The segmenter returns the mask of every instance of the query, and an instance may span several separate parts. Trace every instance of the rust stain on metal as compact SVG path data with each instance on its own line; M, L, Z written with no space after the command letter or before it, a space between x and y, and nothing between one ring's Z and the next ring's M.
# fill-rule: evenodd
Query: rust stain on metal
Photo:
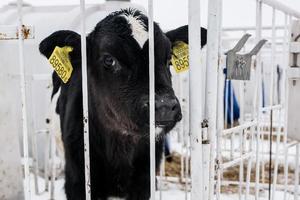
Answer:
M3 39L7 37L7 34L3 33L0 33L0 39Z
M24 39L28 39L31 33L29 28L24 25L22 25L21 34L22 32L22 38ZM18 29L16 33L16 38L19 38L19 34Z
M30 34L30 29L23 25L22 26L22 34L24 39L28 39Z
M1 28L0 31L1 29L0 35L0 40L14 40L19 38L19 30L17 26L16 27L12 27L4 28L4 30L3 32ZM29 26L22 25L21 30L22 39L33 39L34 37L34 33L33 27Z

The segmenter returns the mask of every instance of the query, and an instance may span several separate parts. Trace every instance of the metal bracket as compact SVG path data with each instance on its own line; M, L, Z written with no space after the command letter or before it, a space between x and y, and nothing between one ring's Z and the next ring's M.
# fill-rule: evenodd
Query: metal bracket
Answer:
M298 60L297 61L298 56L300 53L300 42L298 42L299 37L300 39L300 34L295 38L294 42L291 42L290 47L290 52L292 53L293 57L293 62L291 67L298 67L300 66L297 66Z
M208 138L208 120L206 119L205 118L201 124L202 130L202 144L209 144L210 142L210 140Z
M234 48L225 53L225 55L227 55L226 61L227 69L227 79L240 80L250 80L251 64L252 60L252 56L257 54L266 42L267 40L264 39L260 41L259 42L249 53L244 54L240 54L236 53L239 52L244 46L247 41L250 37L252 35L248 34L245 34L238 42Z
M18 26L2 25L0 25L0 40L16 40L20 37L19 36ZM22 38L25 39L33 39L35 38L34 31L34 27L32 26L28 26L22 25L22 31L21 29L22 34Z

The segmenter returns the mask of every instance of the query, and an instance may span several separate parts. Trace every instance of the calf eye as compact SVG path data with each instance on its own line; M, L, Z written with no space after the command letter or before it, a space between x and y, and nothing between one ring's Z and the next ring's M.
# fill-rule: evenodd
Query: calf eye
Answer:
M108 55L106 55L103 60L105 67L107 67L107 68L115 66L116 62L114 58L112 56Z

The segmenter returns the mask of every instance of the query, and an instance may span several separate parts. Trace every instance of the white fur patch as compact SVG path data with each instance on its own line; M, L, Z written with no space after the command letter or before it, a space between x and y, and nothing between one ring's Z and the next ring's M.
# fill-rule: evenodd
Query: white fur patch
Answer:
M64 149L62 140L61 135L60 119L59 115L55 112L56 109L58 98L60 95L60 88L55 95L53 97L51 101L50 108L49 112L50 110L49 116L50 122L49 126L50 132L55 134L56 145L58 152L59 156L63 161L64 159Z
M163 129L160 127L156 127L155 130L155 135L158 136L162 133Z
M108 200L125 200L125 198L113 197L108 197Z
M139 19L139 16L133 16L134 12L133 14L126 14L122 15L128 22L130 24L132 31L132 36L137 42L141 48L143 47L145 43L148 39L148 33L145 28L145 25L141 19Z

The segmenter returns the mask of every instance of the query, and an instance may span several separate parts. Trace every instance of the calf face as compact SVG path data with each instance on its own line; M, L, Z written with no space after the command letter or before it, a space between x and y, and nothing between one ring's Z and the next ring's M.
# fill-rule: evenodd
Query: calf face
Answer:
M127 9L112 13L97 24L95 28L87 37L89 101L89 105L92 111L90 114L95 121L102 122L105 128L127 134L148 134L149 110L149 80L148 27L148 21L147 17L137 10ZM164 133L168 131L182 118L180 105L176 97L172 88L171 77L169 66L171 55L171 48L173 43L179 40L187 42L187 26L168 32L165 35L157 24L154 24L155 62L155 100L156 126L161 128ZM81 74L80 68L81 56L80 37L77 33L70 31L57 31L44 40L40 45L40 50L45 56L49 58L55 46L71 46L74 50L70 54L70 58L74 68L73 74L70 81L64 85L72 84L75 80L71 80L82 76L74 75L77 73ZM54 94L63 83L62 83L55 73L53 76L54 88ZM201 30L205 35L205 29ZM206 40L201 43L205 44Z
M147 18L138 11L129 10L125 10L112 14L100 22L92 33L88 36L89 44L92 44L89 61L91 74L91 95L95 102L101 102L101 105L95 107L99 114L105 112L107 115L107 121L111 122L110 127L123 129L122 132L129 133L137 133L142 134L147 133L148 128L149 104L149 61L148 48ZM172 128L181 118L181 112L179 103L172 88L171 77L169 66L169 62L171 55L171 44L169 40L159 27L155 24L155 79L155 91L156 125L165 128Z

